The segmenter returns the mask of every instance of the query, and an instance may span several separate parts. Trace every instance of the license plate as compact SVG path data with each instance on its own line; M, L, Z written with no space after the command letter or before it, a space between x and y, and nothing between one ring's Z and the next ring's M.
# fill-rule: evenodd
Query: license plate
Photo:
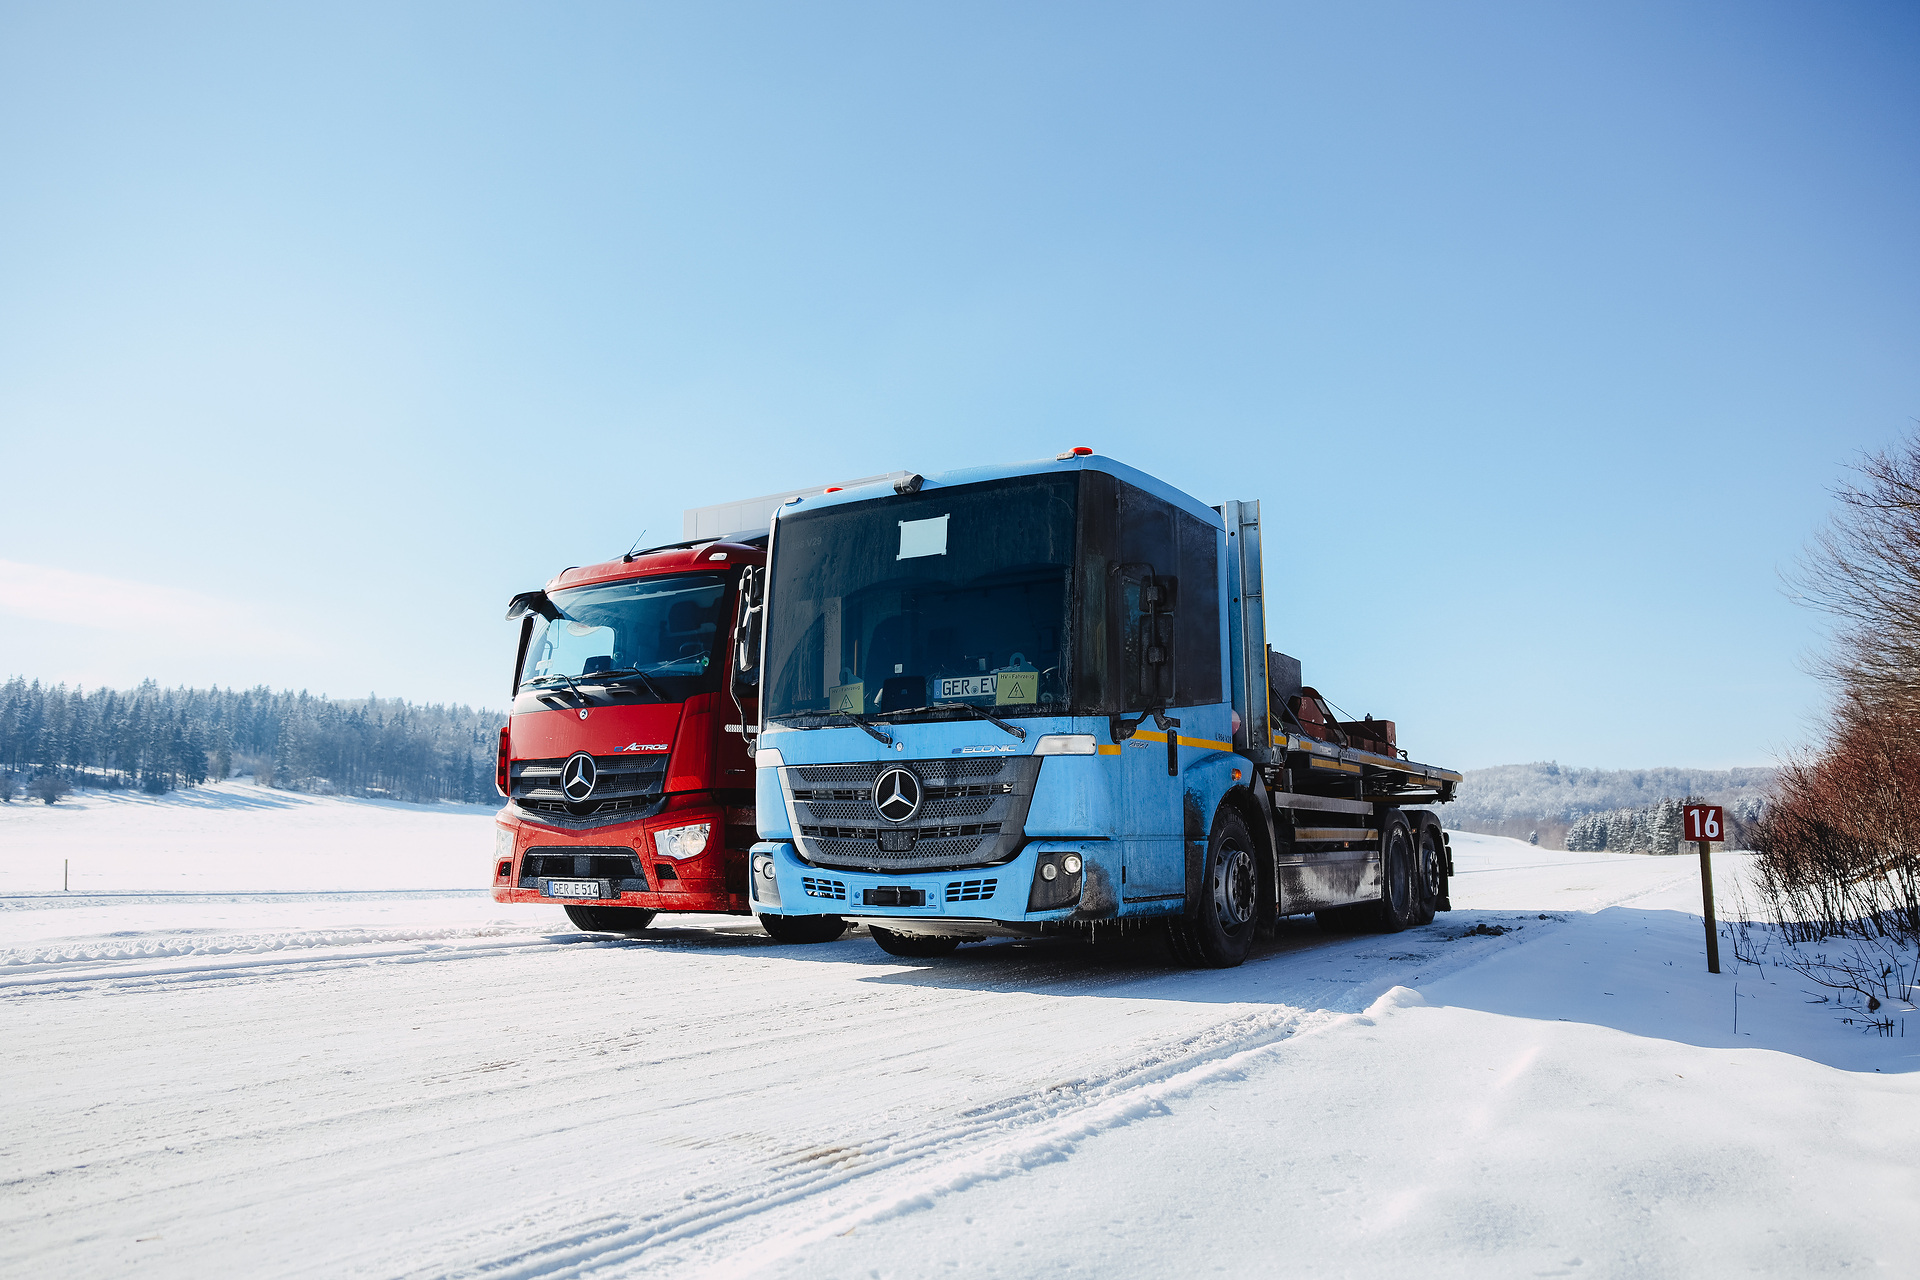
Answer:
M994 672L956 677L941 677L936 682L938 688L937 699L942 701L962 698L995 697L997 688L997 676Z
M601 882L592 880L549 880L547 887L547 895L551 897L586 898L597 899L603 896Z

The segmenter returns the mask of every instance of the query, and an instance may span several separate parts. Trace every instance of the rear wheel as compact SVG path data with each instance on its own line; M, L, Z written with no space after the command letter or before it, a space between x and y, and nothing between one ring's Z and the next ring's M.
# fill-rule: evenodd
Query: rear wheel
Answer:
M658 913L652 910L633 908L567 905L564 909L571 922L580 930L632 934L637 934L647 929Z
M1418 896L1412 835L1405 817L1397 811L1393 811L1381 823L1381 897L1377 908L1376 927L1385 932L1399 932L1418 923Z
M761 914L756 917L759 924L775 942L786 944L806 944L831 942L843 935L848 926L843 918L836 916L807 916L793 917L774 914Z
M1258 926L1260 873L1256 846L1242 818L1230 808L1223 808L1216 818L1210 838L1197 902L1189 903L1185 913L1169 923L1169 938L1181 962L1198 967L1232 968L1245 961Z
M888 954L904 958L933 958L951 954L961 942L958 938L899 933L870 925L869 930L875 942Z
M1432 923L1439 904L1446 894L1446 861L1440 826L1430 816L1422 814L1413 835L1415 875L1415 926Z

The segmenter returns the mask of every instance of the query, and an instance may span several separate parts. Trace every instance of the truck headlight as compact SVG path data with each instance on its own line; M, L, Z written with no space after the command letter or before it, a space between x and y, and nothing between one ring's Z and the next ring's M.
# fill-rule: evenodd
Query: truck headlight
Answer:
M698 855L706 849L712 826L710 821L657 830L653 834L654 847L659 856L674 860L681 860Z

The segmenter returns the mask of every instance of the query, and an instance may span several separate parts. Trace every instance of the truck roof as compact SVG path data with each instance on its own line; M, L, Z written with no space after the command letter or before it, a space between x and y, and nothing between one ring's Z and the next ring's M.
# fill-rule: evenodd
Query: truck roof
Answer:
M687 540L727 537L736 538L768 534L773 513L793 498L820 494L837 489L851 489L895 482L907 478L912 472L894 471L883 474L848 480L832 485L819 485L687 510L683 513L684 535Z
M1149 474L1103 455L1064 453L1054 458L954 470L923 476L922 491L1015 477L1094 470L1109 474L1178 507L1215 528L1225 528L1220 513L1189 494ZM788 498L779 509L784 512L798 509L810 511L880 497L892 489L892 483L873 482L824 493L809 493Z
M599 564L569 567L549 580L545 588L549 592L593 583L710 569L723 570L729 566L764 563L764 547L749 543L716 539L637 552L630 559L615 557Z

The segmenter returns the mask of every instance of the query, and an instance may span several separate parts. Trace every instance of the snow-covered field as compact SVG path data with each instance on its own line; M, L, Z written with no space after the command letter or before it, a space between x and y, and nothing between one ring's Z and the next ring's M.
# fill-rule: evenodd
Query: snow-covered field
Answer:
M1397 936L1331 936L1292 921L1241 970L1173 971L1152 946L1030 942L969 946L943 961L896 961L860 935L820 947L776 946L746 920L668 916L644 939L618 940L573 932L557 908L497 907L479 889L492 848L486 811L282 796L232 784L196 795L0 809L0 1274L44 1276L791 1276L1320 1274L1382 1276L1912 1274L1920 1172L1920 1044L1853 1033L1775 969L1706 974L1694 860L1547 852L1503 839L1456 835L1455 912ZM1724 900L1741 871L1732 854L1719 861ZM78 874L66 895L55 878L64 857Z

